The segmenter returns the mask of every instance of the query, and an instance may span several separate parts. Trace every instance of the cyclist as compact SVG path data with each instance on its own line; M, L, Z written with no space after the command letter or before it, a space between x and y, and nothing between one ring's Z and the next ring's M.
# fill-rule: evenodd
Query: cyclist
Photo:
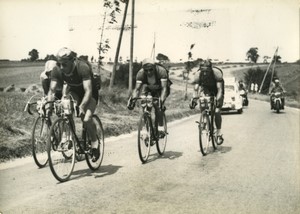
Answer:
M224 94L224 83L222 71L218 68L212 66L212 64L210 60L205 60L200 63L200 69L199 67L200 72L199 75L195 75L195 84L194 89L193 98L198 97L199 92L201 97L202 96L215 96L216 98L215 118L215 122L217 130L217 139L220 143L224 141L223 136L221 132L222 121L221 112L221 108L223 104ZM191 99L190 108L194 109L197 104L197 102L193 99Z
M51 72L52 71L55 66L56 68L57 63L56 58L54 55L50 55L49 59L47 60L45 64L45 68L43 72L41 73L40 78L44 93L45 97L48 94L50 86L50 82ZM61 99L62 95L62 85L58 85L58 86L56 89L55 95L56 99Z
M285 89L284 89L280 83L279 79L278 78L274 78L274 85L272 89L271 89L269 94L271 95L270 98L271 111L273 108L273 107L272 103L274 98L274 94L275 92L279 92L283 94L282 95L286 93ZM282 105L282 109L284 109L285 100L283 96L281 98Z
M63 92L63 99L67 98L68 93L75 99L77 104L79 108L79 115L81 115L81 119L86 128L88 133L91 138L91 144L93 156L92 161L96 162L100 156L98 148L98 140L96 134L96 127L92 119L92 115L94 114L98 100L98 91L95 84L94 85L92 68L88 62L78 59L76 53L69 49L64 47L59 50L57 54L57 58L58 62L56 66L51 73L51 80L50 89L48 95L48 100L53 100L53 95L58 84L64 83ZM65 140L63 136L61 144L65 144Z
M131 98L136 98L140 96L140 94L145 95L150 95L154 97L160 98L161 102L161 107L154 103L155 112L155 116L158 121L158 127L159 137L162 138L165 136L163 124L163 112L165 109L164 104L166 99L169 94L168 85L168 74L167 69L160 65L156 64L154 60L150 58L147 58L142 61L142 68L138 72L136 78L136 85L131 97L129 98L127 108L132 111L135 106L135 101Z
M248 103L247 91L244 84L242 80L239 80L238 84L239 82L238 90L239 88L239 92L244 91L244 94L241 96L245 98L245 103Z

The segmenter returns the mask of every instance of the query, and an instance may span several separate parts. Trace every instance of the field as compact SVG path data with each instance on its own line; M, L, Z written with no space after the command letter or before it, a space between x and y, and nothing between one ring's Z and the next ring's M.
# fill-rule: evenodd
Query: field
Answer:
M27 156L31 154L31 148L30 143L31 131L35 117L23 111L27 100L34 94L21 92L0 92L0 162L15 158ZM139 108L136 108L132 111L127 110L126 106L128 97L127 89L123 88L115 88L111 91L104 87L100 91L100 101L97 107L96 112L102 120L105 131L106 137L115 136L133 131L137 129L137 123L139 116ZM17 88L25 88L33 84L40 86L39 80L39 76L43 69L43 63L36 63L0 62L0 88L4 88L12 84ZM198 113L198 111L190 110L188 106L188 100L184 100L184 85L182 81L182 74L183 66L179 67L173 67L170 71L170 76L174 83L172 86L172 92L166 103L167 109L166 113L169 122L170 121ZM290 102L288 103L299 108L299 73L300 75L299 65L291 64L278 66L278 73L283 83L288 91L292 92L297 99L289 98ZM248 69L242 65L222 65L225 71L224 75L229 75L229 71L238 78L242 78L244 72ZM251 95L253 99L268 100L268 96L264 96L255 94L257 95ZM197 69L194 69L190 76L191 83ZM188 97L190 97L192 85L189 85ZM226 68L232 68L227 71ZM105 76L107 79L107 72Z

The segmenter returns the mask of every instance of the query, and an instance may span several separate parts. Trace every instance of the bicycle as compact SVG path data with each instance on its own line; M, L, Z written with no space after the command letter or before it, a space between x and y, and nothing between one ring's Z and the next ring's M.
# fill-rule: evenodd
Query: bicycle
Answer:
M61 182L67 181L70 177L74 169L75 164L75 160L80 161L80 158L83 154L89 168L94 171L98 169L101 165L103 159L104 151L104 132L102 124L100 118L94 114L92 118L96 127L98 143L98 147L100 155L97 161L93 163L92 159L93 155L92 154L91 141L88 133L83 124L81 130L81 137L75 132L77 132L74 119L74 115L78 109L76 105L76 101L70 96L70 98L64 99L61 106L62 110L61 117L54 121L50 129L50 134L53 140L48 140L47 148L50 168L52 173L57 180ZM66 138L66 142L62 142L63 134ZM81 115L76 114L77 118Z
M164 129L163 133L159 133L158 128L158 122L156 118L153 125L153 119L152 108L154 104L158 104L160 107L160 99L150 95L144 96L144 95L137 98L132 98L132 100L141 100L140 104L142 109L142 113L139 120L138 125L138 149L139 157L142 163L146 163L148 159L150 152L151 147L156 144L157 151L159 155L163 155L166 146L168 133L167 130L167 123L165 113L164 114L165 109L162 110L163 121L163 125Z
M218 145L222 145L223 141L218 142L217 137L215 131L215 124L214 120L216 104L216 101L214 96L204 96L202 97L196 97L192 99L195 100L199 100L201 112L199 121L195 121L198 125L199 133L199 140L200 150L203 156L206 156L209 152L210 148L209 145L212 144L213 149L216 150Z
M24 111L26 111L31 115L33 115L32 109L31 111L32 106L36 105L35 111L36 111L38 115L34 122L34 123L31 135L32 152L34 161L39 168L42 168L46 166L48 162L48 159L46 146L49 135L49 133L51 125L51 118L46 115L46 111L45 106L49 103L53 103L54 105L53 104L54 111L57 116L59 116L58 107L60 103L60 100L57 100L49 102L47 101L47 97L42 97L38 99L34 99L34 98L39 95L33 95L28 101L25 106Z

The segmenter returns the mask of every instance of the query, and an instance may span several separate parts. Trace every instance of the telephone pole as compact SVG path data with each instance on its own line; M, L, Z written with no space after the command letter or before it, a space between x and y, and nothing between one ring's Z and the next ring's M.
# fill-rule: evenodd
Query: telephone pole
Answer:
M124 12L123 19L120 31L119 39L117 47L116 52L113 68L113 69L110 81L109 90L111 90L113 86L115 77L116 67L118 63L119 53L121 45L122 38L125 24L127 13L128 6L129 2L129 0L127 0L126 3Z

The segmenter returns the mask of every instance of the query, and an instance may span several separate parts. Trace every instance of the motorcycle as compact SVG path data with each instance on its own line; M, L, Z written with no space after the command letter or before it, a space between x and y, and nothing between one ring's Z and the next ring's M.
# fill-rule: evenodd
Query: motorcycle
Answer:
M283 102L282 104L283 93L281 92L276 92L271 94L272 103L272 107L275 111L276 109L276 111L278 114L281 109L284 109Z
M244 106L248 106L249 102L247 96L247 94L245 90L240 90L240 96L242 97L243 103L242 101L243 105Z

